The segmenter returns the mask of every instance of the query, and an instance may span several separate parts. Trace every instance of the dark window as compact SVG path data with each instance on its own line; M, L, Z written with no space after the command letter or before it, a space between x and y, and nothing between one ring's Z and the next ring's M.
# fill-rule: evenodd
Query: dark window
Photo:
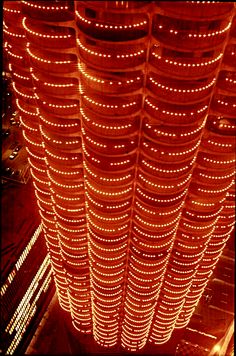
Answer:
M212 57L214 55L214 51L207 51L209 52L204 52L202 55L203 59L205 56L207 58L208 57Z
M96 45L96 41L86 38L86 42L88 45L95 46Z
M93 9L86 8L85 11L85 16L88 18L96 18L96 11L92 10Z

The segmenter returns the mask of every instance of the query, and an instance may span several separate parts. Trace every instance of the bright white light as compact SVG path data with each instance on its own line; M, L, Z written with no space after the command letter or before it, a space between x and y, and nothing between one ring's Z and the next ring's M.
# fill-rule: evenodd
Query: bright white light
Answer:
M219 353L220 349L221 351L221 346L218 344L217 344L213 347L212 352L213 354L218 353Z

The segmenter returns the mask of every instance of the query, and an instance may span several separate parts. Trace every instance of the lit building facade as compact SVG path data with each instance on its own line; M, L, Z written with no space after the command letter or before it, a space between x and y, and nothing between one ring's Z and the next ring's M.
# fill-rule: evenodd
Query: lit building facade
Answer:
M63 309L71 313L73 325L81 332L93 334L95 340L105 348L121 344L127 351L135 351L144 347L146 343L163 344L169 340L173 330L187 325L229 237L234 225L235 125L236 104L235 51L235 11L233 3L187 1L174 6L171 2L139 1L25 1L4 2L4 46L8 54L12 76L38 204L60 304Z
M42 232L42 225L40 224L34 231L32 236L21 235L23 241L28 239L27 243L8 272L1 275L1 287L0 291L1 299L1 349L3 354L11 355L15 353L24 351L28 342L28 338L33 336L36 326L42 315L48 302L55 292L50 262L46 247L44 244L44 238Z

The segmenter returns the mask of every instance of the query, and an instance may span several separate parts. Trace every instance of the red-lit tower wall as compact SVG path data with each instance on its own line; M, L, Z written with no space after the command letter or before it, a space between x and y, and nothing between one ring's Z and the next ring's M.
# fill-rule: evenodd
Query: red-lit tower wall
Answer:
M84 201L83 174L81 147L78 90L78 72L75 36L75 32L72 27L73 21L73 12L69 10L68 3L64 2L50 11L46 3L40 7L31 6L26 2L5 2L4 7L5 25L4 29L14 82L14 86L17 103L21 116L21 121L27 150L29 154L29 161L38 205L43 224L45 237L52 264L60 304L63 309L71 312L74 326L84 332L91 332L91 320L89 286L89 276ZM21 61L16 55L22 57ZM20 41L18 35L22 36Z
M232 201L235 157L234 124L235 112L235 25L233 3L201 2L179 2L174 8L172 2L111 1L107 2L81 1L70 2L62 1L23 1L5 3L5 46L10 59L15 89L37 197L61 306L71 312L74 326L84 332L92 332L96 341L107 348L120 343L126 350L133 351L143 348L147 341L157 344L165 343L171 336L173 330L187 325L230 234L234 221Z

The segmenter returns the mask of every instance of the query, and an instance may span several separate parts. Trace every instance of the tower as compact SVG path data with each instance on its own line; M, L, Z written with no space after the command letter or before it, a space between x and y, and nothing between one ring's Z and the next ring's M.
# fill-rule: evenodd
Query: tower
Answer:
M38 204L60 304L63 309L71 313L73 325L80 331L93 334L96 341L107 348L119 343L127 350L134 351L143 348L147 341L160 345L170 339L173 329L186 326L214 268L233 227L234 219L232 211L234 169L235 65L235 15L233 3L203 2L180 2L173 8L172 2L98 1L24 1L4 3L4 22L5 48L8 53L21 120Z

